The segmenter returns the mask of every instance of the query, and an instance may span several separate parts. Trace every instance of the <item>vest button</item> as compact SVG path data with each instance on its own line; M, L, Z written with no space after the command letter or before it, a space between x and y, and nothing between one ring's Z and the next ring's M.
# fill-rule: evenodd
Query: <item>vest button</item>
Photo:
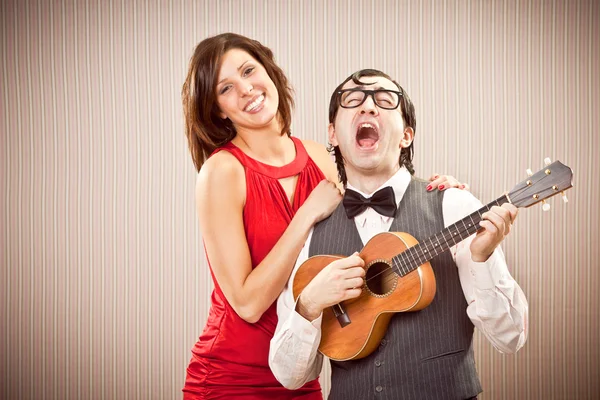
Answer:
M378 368L379 367L382 365L382 362L378 360L376 362L375 360L375 364Z
M380 346L385 346L387 344L387 340L386 339L382 339L380 344L382 345Z
M383 388L383 387L379 385L377 386L376 386L375 390L378 392L382 392Z

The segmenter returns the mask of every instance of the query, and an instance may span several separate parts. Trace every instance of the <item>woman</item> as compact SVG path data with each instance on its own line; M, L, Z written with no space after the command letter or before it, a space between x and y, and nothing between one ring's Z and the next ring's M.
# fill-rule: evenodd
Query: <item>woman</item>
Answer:
M268 364L269 343L277 324L275 302L289 277L295 261L313 225L331 214L341 200L336 168L325 148L316 142L299 140L289 135L293 102L292 93L283 71L275 64L272 52L258 42L236 34L226 33L206 39L197 46L190 62L188 74L182 92L186 123L186 134L193 161L199 171L196 188L196 198L202 236L215 287L211 297L212 303L206 327L193 349L184 388L184 398L287 399L322 399L321 390L317 379L295 391L290 391L282 387L271 373ZM458 186L457 181L442 176L431 185Z

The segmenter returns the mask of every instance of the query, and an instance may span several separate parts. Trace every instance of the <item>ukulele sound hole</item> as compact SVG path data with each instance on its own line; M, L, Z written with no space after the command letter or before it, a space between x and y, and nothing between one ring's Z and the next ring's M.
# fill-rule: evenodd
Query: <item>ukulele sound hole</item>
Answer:
M392 292L396 287L398 275L394 273L390 265L384 261L379 261L379 260L372 263L367 269L365 279L368 290L375 296L384 296Z

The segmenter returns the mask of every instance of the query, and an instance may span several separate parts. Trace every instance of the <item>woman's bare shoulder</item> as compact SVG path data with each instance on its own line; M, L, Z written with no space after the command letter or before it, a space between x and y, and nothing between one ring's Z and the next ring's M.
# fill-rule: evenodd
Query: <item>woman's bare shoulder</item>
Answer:
M243 182L244 176L244 168L238 159L232 154L227 151L220 151L212 156L204 163L197 176L197 182L196 186L197 190L225 188L224 189L235 187L235 183ZM227 186L222 184L227 182Z

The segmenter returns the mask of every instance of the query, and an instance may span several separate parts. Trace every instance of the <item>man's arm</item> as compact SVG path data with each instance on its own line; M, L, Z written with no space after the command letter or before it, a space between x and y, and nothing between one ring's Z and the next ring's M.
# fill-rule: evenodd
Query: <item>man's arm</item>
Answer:
M275 334L270 343L269 362L270 367L277 380L285 387L289 389L296 389L302 387L305 383L318 377L322 369L323 357L318 351L321 335L321 323L322 315L310 323L295 311L291 291L286 288L278 300L277 311L279 320Z
M468 304L467 313L473 323L500 352L507 353L515 353L524 345L528 334L528 304L524 293L509 272L502 249L498 245L491 255L483 262L474 262L471 248L475 234L450 249L457 266L462 288ZM444 224L448 226L483 206L470 192L452 189L445 193L443 205Z
M270 367L278 381L287 388L294 389L317 377L321 370L323 357L318 352L321 336L322 311L326 308L343 301L358 297L361 293L365 275L364 262L356 253L348 257L334 261L321 270L304 289L295 303L293 297L293 280L298 269L308 257L308 250L312 235L312 231L297 261L289 281L277 302L278 324L275 334L270 344L269 363Z
M275 334L270 343L269 365L274 375L283 386L289 389L295 389L299 388L309 381L318 377L322 368L323 357L318 351L321 335L321 323L322 315L310 322L296 312L296 303L293 298L293 279L298 268L308 257L308 250L312 234L312 229L306 243L299 256L289 281L277 301L277 308L278 322Z

